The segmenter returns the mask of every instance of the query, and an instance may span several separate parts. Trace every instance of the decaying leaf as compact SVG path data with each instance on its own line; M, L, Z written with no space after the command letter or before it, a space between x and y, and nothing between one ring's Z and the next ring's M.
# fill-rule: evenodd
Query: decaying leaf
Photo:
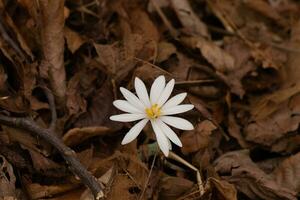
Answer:
M191 7L191 6L187 0L171 0L172 6L174 9L177 15L177 16L185 28L188 29L185 31L189 34L201 36L208 37L209 34L206 26L199 18L194 12Z
M226 181L213 178L209 178L205 186L205 190L204 198L206 197L207 199L216 200L237 200L237 192L234 186Z
M100 136L105 135L110 133L112 131L107 127L86 127L82 128L75 128L70 130L63 136L63 140L65 144L69 146L73 146L79 144L84 141L95 136Z
M178 198L182 196L190 190L191 190L194 184L194 183L186 179L177 177L163 177L160 182L160 189L159 198L161 199L165 199L169 200Z
M9 162L1 155L0 156L0 199L4 198L4 199L8 198L6 199L16 200L17 198L16 190L15 186L16 182L16 178L14 174L13 168Z
M281 104L276 111L272 114L262 119L255 120L254 122L250 122L245 128L245 132L246 140L269 146L276 142L290 132L297 130L299 125L300 119L297 113L299 112L299 105L300 97L299 95L295 95L288 100ZM282 95L281 98L285 98Z
M218 0L152 0L148 1L128 0L101 1L95 0L13 0L0 0L0 99L1 115L8 117L30 118L46 129L49 123L56 136L76 152L76 157L83 165L103 186L106 199L180 199L235 200L239 198L273 200L297 200L300 192L299 162L300 62L299 50L300 32L300 2L290 0L230 0L226 1ZM11 200L26 198L35 199L70 200L91 200L95 198L76 175L71 174L72 163L66 163L61 154L52 146L33 133L1 124L0 141L0 199ZM182 117L194 124L195 129L188 131L174 130L183 143L183 147L172 146L172 155L181 157L199 170L201 177L185 169L181 164L161 155L151 126L146 126L137 140L125 145L120 144L124 135L136 122L122 123L110 121L110 116L121 113L111 103L116 99L124 99L118 87L125 87L135 94L134 81L136 76L144 81L148 92L154 79L163 74L167 80L175 79L174 95L185 92L188 97L183 101L194 104L195 109ZM56 99L55 107L40 87L50 88ZM205 194L200 194L198 182L201 178Z
M84 45L85 40L78 34L70 29L66 27L64 27L64 35L66 39L67 44L69 49L72 53L76 52L76 50L78 50L83 43Z
M247 150L240 151L230 152L223 155L215 161L215 167L219 174L229 182L235 185L237 189L245 194L252 199L261 199L272 200L281 199L292 200L296 200L296 193L292 188L286 187L284 183L282 184L275 181L272 175L266 173L261 169L250 159L249 154Z
M233 57L222 49L212 42L200 37L184 37L186 38L181 38L181 41L186 45L194 49L199 49L203 57L217 70L221 72L223 72L230 71L235 69L235 61Z
M198 126L193 131L189 131L185 133L181 136L181 140L183 144L182 151L183 154L187 154L190 153L195 152L201 149L207 148L210 142L210 135L213 133L211 132L217 128L211 121L207 120L200 122Z

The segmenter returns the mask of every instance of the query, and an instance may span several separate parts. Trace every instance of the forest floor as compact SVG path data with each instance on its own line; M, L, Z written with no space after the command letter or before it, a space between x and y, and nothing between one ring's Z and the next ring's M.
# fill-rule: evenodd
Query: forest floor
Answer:
M296 200L300 193L300 137L299 133L300 109L300 2L296 0L174 0L58 0L0 0L0 200L22 199L81 200L103 199L118 200L153 199L170 200L174 199L187 200L197 199L210 200ZM167 80L176 79L173 95L187 91L187 97L184 102L196 106L193 110L180 115L194 125L194 130L184 131L174 129L182 143L183 147L173 146L169 157L165 157L159 149L151 126L147 125L135 140L123 146L120 142L135 122L124 123L111 121L110 116L122 113L112 105L114 100L125 99L118 88L123 87L134 93L134 81L136 76L144 81L149 92L152 83L159 75L164 75Z

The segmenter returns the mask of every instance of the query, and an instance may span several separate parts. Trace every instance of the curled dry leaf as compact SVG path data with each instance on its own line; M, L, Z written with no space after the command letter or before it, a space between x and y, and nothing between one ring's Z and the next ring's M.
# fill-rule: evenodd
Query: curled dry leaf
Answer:
M91 138L95 136L103 136L107 134L111 133L111 129L107 127L101 126L97 126L99 127L88 127L78 128L74 128L70 130L63 136L63 140L66 145L70 146L74 146L79 144L86 140Z
M218 173L225 179L229 182L235 185L238 190L246 195L251 199L278 200L276 199L291 200L296 200L296 192L291 188L285 187L285 185L280 183L276 182L272 175L266 173L261 169L250 159L248 150L241 150L227 153L218 158L215 162L215 168Z

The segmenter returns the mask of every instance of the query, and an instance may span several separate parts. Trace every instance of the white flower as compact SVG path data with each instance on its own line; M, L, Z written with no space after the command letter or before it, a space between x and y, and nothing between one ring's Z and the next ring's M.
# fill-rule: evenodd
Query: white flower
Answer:
M178 105L183 101L187 94L188 93L182 93L175 96L168 100L174 87L175 81L174 79L170 80L166 85L165 76L159 76L154 82L151 87L150 94L150 99L144 83L139 78L135 77L135 88L137 96L125 88L121 87L120 90L126 100L117 100L113 102L113 105L120 110L128 113L125 114L115 115L109 117L112 121L129 122L141 120L133 126L125 136L122 142L123 145L133 141L139 134L148 122L150 121L157 139L158 145L166 157L169 153L171 149L171 144L170 140L178 146L182 147L181 141L172 129L168 125L172 126L178 129L185 130L192 130L194 127L190 122L182 118L170 116L168 116L188 111L194 108L194 106L190 104Z

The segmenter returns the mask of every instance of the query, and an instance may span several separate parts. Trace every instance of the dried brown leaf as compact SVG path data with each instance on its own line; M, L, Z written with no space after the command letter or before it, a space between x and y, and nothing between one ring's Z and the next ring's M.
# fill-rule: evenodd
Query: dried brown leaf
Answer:
M296 191L298 194L300 191L300 168L299 170L300 162L300 153L297 153L297 154L290 157L284 160L275 170L272 174L273 174L275 181L276 179L277 184L282 185L283 187L291 189L292 191Z
M28 149L30 154L33 165L34 168L38 171L43 173L50 172L50 170L58 170L62 167L61 166L43 155L38 152L37 152L33 150Z
M16 185L16 177L15 177L12 165L1 155L0 156L0 199L3 198L8 198L17 199L16 192L15 183Z
M245 5L254 10L260 14L270 19L271 19L276 23L281 26L286 27L288 26L287 21L282 18L278 12L273 8L272 7L268 2L261 0L254 0L250 1L244 1Z
M85 43L85 40L76 32L67 27L64 27L64 35L66 39L67 44L69 49L72 53L76 52L81 46L81 45Z
M296 200L296 193L292 189L279 184L275 181L271 175L267 174L262 170L250 159L248 150L243 150L239 151L229 152L224 154L215 161L215 168L220 175L229 182L235 185L238 190L246 195L251 199L256 199L275 200L279 199L290 200Z
M203 120L205 121L200 122L198 126L192 131L188 131L183 134L180 138L183 144L183 146L181 150L183 154L186 154L198 151L198 150L206 148L209 145L210 141L210 136L213 130L215 130L217 128L212 122L208 120Z
M202 55L209 63L213 65L213 66L217 71L224 72L231 71L235 69L235 61L233 57L214 43L205 39L201 37L182 37L181 39L182 43L194 49L199 49Z
M40 199L42 199L67 192L74 189L78 187L78 184L66 184L48 185L42 185L38 183L31 183L27 180L22 180L26 183L24 185L31 200Z
M202 198L206 196L210 196L205 198L209 199L214 200L237 200L237 192L234 186L226 181L222 180L220 180L210 177L210 179L209 177L205 186L205 192Z
M194 12L188 0L171 0L171 4L175 11L181 23L186 30L185 30L187 34L198 36L210 37L205 23L202 22L199 18Z
M250 122L244 129L246 140L261 144L266 146L270 146L285 136L290 132L297 130L299 125L300 120L300 116L297 114L300 110L299 103L300 99L300 95L296 95L285 102L279 105L277 110L272 114L267 117Z
M164 61L168 59L171 55L176 53L176 48L172 43L166 42L160 42L158 45L158 49L156 61L159 63Z
M186 179L178 177L172 177L168 176L170 177L164 177L160 180L159 185L160 186L159 193L159 199L164 199L169 200L176 199L183 195L190 190L191 190L194 184L194 183Z
M107 127L99 126L95 126L97 127L88 127L78 128L74 128L68 131L62 138L65 144L69 146L74 146L79 144L90 138L97 136L103 136L107 134L111 133L111 129Z
M241 126L237 123L235 117L233 113L229 113L228 120L228 131L230 135L231 136L236 139L241 147L245 149L249 148L250 145L247 142L244 137L244 136L241 131L242 130Z
M112 129L117 130L121 128L122 124L120 123L112 122L109 118L109 117L117 112L115 108L113 107L112 103L114 99L113 94L112 88L111 84L109 80L106 80L102 86L95 91L92 92L94 92L94 96L92 96L91 102L89 107L86 113L81 114L75 123L75 127L84 127L88 126L92 127L97 126L105 126Z

